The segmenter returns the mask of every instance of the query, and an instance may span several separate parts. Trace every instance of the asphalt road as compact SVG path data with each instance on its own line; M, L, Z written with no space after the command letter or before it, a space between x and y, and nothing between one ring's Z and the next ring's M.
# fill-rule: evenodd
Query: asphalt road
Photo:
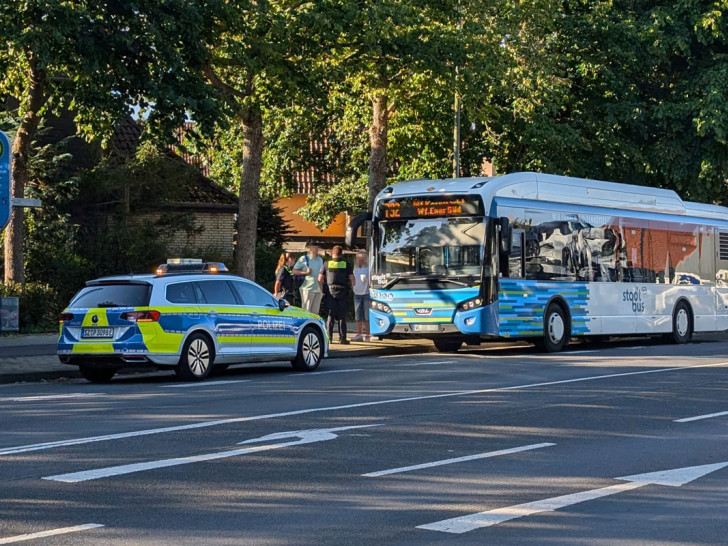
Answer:
M542 355L529 348L483 349L450 355L436 354L327 360L317 373L294 374L287 363L233 369L203 384L178 383L167 374L120 378L109 385L93 385L80 380L0 386L0 544L39 533L63 533L34 539L39 544L299 544L725 544L728 533L728 341L707 341L681 346L636 341L595 347L577 346L559 355Z

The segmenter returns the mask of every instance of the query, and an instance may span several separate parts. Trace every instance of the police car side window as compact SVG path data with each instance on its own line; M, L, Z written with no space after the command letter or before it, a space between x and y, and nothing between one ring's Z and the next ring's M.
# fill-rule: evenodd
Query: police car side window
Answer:
M192 304L196 303L195 293L193 283L189 282L182 283L169 284L166 289L166 298L170 303L185 304Z
M276 303L273 297L259 288L251 284L243 282L234 282L233 284L244 305L255 306L260 306L277 307Z
M197 281L207 304L216 305L234 305L237 303L234 295L227 281L221 280L212 280L208 281Z

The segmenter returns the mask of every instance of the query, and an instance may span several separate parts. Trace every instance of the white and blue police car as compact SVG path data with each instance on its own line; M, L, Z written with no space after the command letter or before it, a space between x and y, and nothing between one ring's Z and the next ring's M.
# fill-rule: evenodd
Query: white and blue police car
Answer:
M57 352L61 362L77 366L84 377L93 382L108 382L120 368L149 367L174 370L181 379L195 381L207 378L213 368L248 362L289 360L296 371L314 371L327 354L328 340L324 323L319 316L289 305L250 280L228 273L224 264L189 260L171 260L157 268L156 274L106 277L90 281L75 296L61 315L60 335Z

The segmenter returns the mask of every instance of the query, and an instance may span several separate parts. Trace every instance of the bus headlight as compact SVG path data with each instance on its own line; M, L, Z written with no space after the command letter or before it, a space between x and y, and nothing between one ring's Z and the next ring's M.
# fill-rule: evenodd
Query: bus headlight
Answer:
M459 309L465 311L474 309L483 305L483 300L480 296L466 301L459 304Z
M391 309L387 304L373 300L371 300L370 304L372 309L383 312L388 314L392 313Z

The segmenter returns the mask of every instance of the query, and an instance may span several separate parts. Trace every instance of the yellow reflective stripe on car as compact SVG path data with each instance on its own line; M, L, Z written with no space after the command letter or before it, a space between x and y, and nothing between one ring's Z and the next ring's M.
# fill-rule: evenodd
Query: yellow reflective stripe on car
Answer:
M113 341L102 342L94 340L93 342L83 341L73 344L72 353L99 354L114 354ZM82 322L82 327L108 327L109 325L105 308L94 308L88 310ZM97 321L93 322L93 316L97 316Z
M185 335L181 333L169 333L164 330L158 322L136 322L142 336L144 344L149 352L154 353L178 353L182 344Z
M109 325L107 316L105 308L94 308L88 310L84 318L82 325L84 327L108 327ZM93 318L95 315L97 318L97 322L93 322Z

